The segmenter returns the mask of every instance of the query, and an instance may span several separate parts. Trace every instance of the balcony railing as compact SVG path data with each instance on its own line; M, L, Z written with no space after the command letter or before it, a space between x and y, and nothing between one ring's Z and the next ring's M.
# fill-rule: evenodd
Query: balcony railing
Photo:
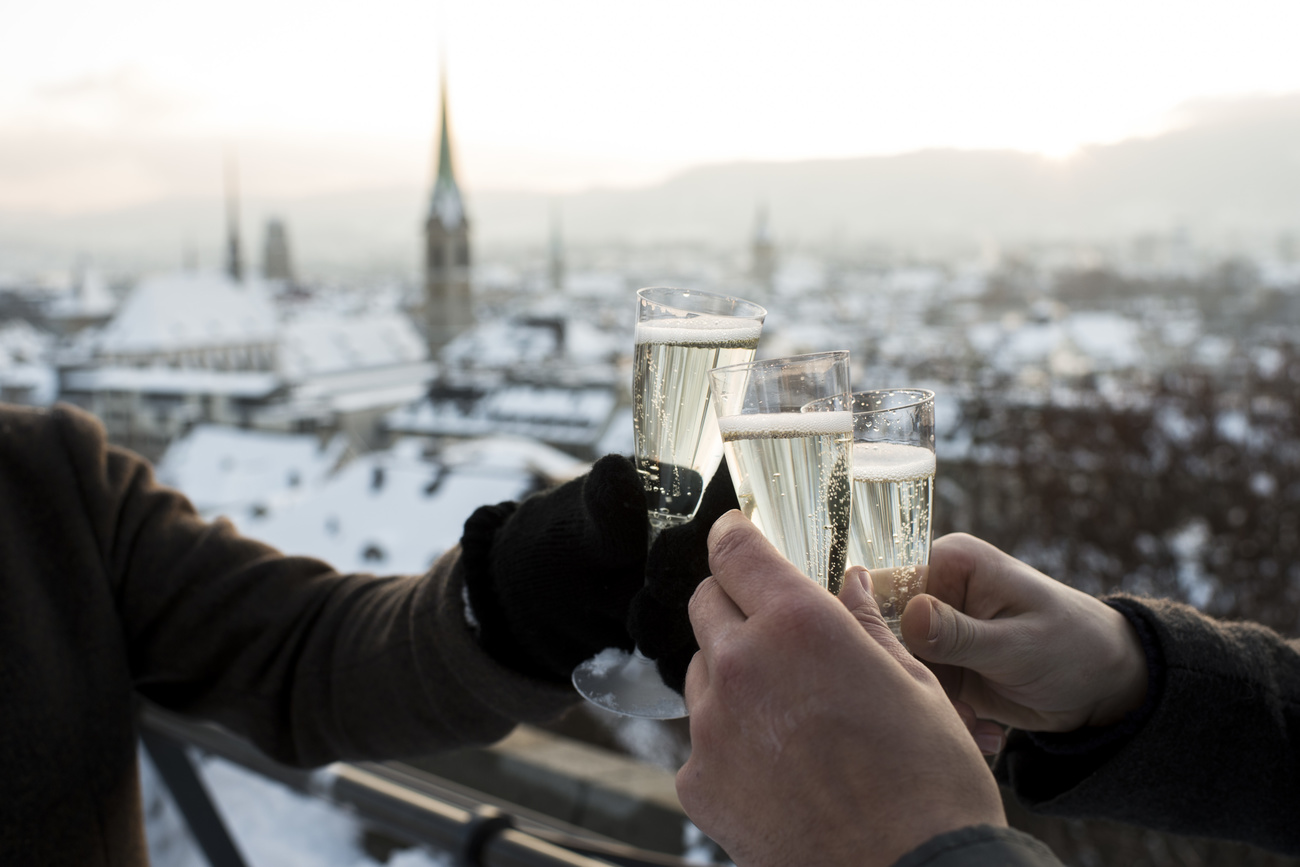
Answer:
M533 815L525 816L505 811L400 763L337 763L312 771L287 767L268 758L253 747L216 726L188 721L148 706L141 712L141 737L147 751L211 867L256 867L243 858L212 802L192 758L190 749L217 756L296 790L348 809L366 826L405 844L451 854L465 867L687 867L683 859L557 828Z

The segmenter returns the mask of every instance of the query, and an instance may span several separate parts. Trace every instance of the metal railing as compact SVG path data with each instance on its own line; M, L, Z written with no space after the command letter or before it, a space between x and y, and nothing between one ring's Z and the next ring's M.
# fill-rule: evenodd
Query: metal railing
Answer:
M335 763L312 772L276 763L244 741L215 726L185 720L147 705L141 712L141 740L211 867L249 867L215 808L191 756L189 747L222 758L296 790L348 809L365 825L406 844L449 854L463 867L687 867L683 859L557 828L538 817L500 809L400 763Z

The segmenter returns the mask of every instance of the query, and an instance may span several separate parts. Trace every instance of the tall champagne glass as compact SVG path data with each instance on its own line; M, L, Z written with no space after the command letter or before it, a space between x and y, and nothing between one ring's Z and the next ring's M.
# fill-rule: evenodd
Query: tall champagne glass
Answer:
M744 300L672 287L653 287L639 290L635 340L633 396L636 465L643 481L653 533L689 521L697 511L704 489L720 464L722 444L710 398L708 372L714 368L753 360L766 311L760 306Z
M643 482L651 528L649 544L660 531L693 519L705 489L721 462L722 444L710 394L708 372L714 367L753 360L766 311L762 306L740 299L675 287L651 287L637 291L637 320L634 351L633 412L636 466ZM662 683L654 663L637 652L630 654L611 648L579 665L572 678L576 689L592 703L624 715L665 719L687 715L682 696Z
M854 441L852 456L853 521L849 541L849 564L867 567L872 573L874 592L885 621L900 639L899 621L909 600L924 591L931 536L931 511L936 465L934 427L934 393L924 389L898 388L853 393Z
M818 583L837 594L845 566L851 510L849 474L853 427L849 393L849 360L847 350L761 361L715 369L710 377L729 468L743 512L789 561Z

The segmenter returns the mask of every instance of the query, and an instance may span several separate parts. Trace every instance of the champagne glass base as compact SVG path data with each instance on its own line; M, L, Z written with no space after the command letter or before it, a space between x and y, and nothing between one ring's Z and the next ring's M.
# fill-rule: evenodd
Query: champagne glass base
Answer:
M673 719L686 717L688 713L683 696L665 685L659 675L655 662L637 652L629 653L616 648L608 648L596 656L582 663L573 670L572 684L586 700L606 710L621 715L654 719Z

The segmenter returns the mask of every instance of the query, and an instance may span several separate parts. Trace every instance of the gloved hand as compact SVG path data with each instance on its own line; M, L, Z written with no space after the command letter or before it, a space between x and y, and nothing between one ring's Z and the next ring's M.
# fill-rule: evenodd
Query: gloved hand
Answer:
M695 518L688 523L662 531L651 547L647 561L645 587L633 598L628 616L628 631L644 655L655 660L661 677L667 685L680 693L684 691L686 671L695 652L699 650L686 608L697 585L710 574L707 545L708 534L715 521L725 513L739 506L725 458L707 487Z
M573 667L608 647L633 648L625 623L628 604L643 584L649 529L645 496L635 465L624 456L607 455L596 462L589 474L533 496L518 504L511 502L478 508L465 524L461 559L472 612L479 626L479 643L496 661L518 672L556 682L569 682Z

